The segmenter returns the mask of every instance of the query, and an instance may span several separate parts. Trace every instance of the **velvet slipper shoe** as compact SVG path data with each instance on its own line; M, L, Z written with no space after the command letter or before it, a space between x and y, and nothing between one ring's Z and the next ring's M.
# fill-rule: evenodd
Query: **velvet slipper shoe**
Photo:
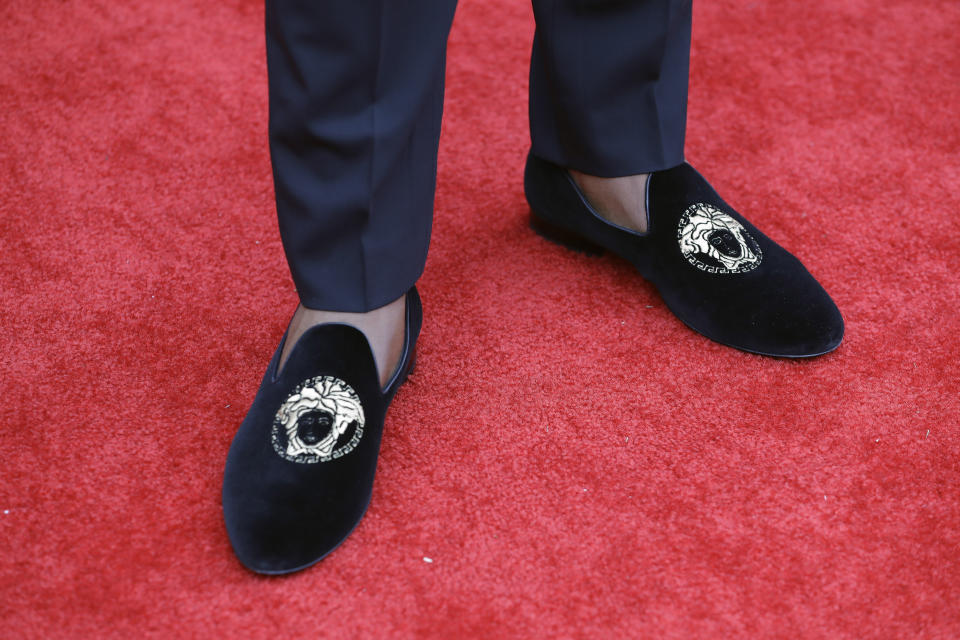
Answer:
M422 324L422 306L415 288L406 297L406 337L400 364L385 389L381 389L375 360L364 334L355 328L344 324L323 324L311 328L297 341L281 371L278 366L284 342L277 348L250 409L233 440L226 461L222 496L224 517L229 539L240 562L252 571L264 574L291 573L316 563L341 544L361 520L370 501L385 416L389 403L414 366L416 341Z
M827 353L840 345L845 327L840 313L830 296L795 257L768 238L720 198L707 181L689 163L651 174L647 184L648 231L641 233L607 222L592 208L565 168L530 155L525 168L525 192L532 211L531 226L546 238L592 254L608 250L632 263L642 276L653 283L672 312L692 329L719 343L757 354L782 357L808 357Z

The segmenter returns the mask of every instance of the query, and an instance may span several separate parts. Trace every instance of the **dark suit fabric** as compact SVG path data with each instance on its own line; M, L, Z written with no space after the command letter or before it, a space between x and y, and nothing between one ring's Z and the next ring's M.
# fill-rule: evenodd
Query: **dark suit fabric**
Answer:
M456 0L266 0L266 21L270 111L269 132L280 234L301 302L309 308L359 312L376 308L401 296L421 276L429 243L443 98L446 42L455 9ZM583 1L533 0L537 26L530 71L530 124L533 154L561 165L599 176L629 175L669 168L683 161L691 9L690 0Z

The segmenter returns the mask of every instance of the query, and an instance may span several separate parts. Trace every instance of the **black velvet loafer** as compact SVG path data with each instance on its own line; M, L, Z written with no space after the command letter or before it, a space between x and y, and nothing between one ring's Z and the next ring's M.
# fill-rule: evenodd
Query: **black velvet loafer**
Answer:
M394 395L414 366L416 341L422 324L422 306L415 288L406 296L406 338L401 362L386 388L381 390L374 357L365 336L355 328L341 324L324 324L311 328L298 340L281 371L277 369L284 342L277 348L250 409L233 440L226 461L222 498L226 530L237 557L246 568L261 574L282 574L297 571L316 563L341 544L361 520L370 501L386 411Z
M531 226L546 238L589 253L611 252L631 262L642 276L654 284L670 310L685 324L714 341L749 352L778 357L810 357L830 352L840 344L844 331L843 317L830 297L799 260L764 235L726 203L697 171L687 164L651 174L647 187L648 230L642 234L605 221L589 204L566 169L529 154L525 171L525 192L532 211Z

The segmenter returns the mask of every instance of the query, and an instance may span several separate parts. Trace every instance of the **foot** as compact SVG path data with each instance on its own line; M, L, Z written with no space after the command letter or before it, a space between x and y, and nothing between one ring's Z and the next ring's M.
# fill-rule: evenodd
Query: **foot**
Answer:
M386 413L395 394L414 367L417 338L422 324L422 306L416 290L412 288L402 302L389 304L370 314L300 314L290 331L290 349L284 366L279 368L281 349L276 350L249 410L231 444L224 471L222 498L224 519L230 542L240 562L255 573L282 574L300 570L317 562L342 543L360 521L370 501ZM369 339L389 346L393 326L389 318L399 309L405 315L400 324L404 343L396 371L384 389ZM390 368L389 353L383 361L386 372ZM315 320L321 321L304 332L304 326ZM292 336L295 328L301 334L295 340Z
M604 178L590 175L574 170L569 170L570 175L593 209L606 220L619 226L644 234L648 228L648 218L646 198L649 174L640 174L610 178Z
M405 309L405 295L386 305L365 313L354 313L316 310L299 305L290 323L279 365L281 370L297 341L307 330L316 325L333 323L350 325L360 330L365 336L370 345L376 363L381 387L385 387L395 371L402 354L404 343Z
M642 276L654 284L671 311L688 326L717 342L755 353L783 357L808 357L828 353L840 344L844 331L843 318L832 299L801 263L727 204L698 172L687 163L646 176L606 179L574 174L559 166L530 154L525 175L525 192L532 211L531 224L539 233L568 246L593 254L609 251L631 262Z

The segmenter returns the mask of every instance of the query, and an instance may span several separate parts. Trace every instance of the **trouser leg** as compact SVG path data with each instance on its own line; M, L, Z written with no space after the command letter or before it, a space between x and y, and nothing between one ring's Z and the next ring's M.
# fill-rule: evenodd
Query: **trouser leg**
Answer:
M442 110L446 42L455 9L456 0L266 0L266 27L270 109L269 134L280 234L301 302L309 308L356 312L369 311L395 299L411 287L422 273L429 241L436 176L436 159Z
M537 23L530 71L530 124L533 153L546 160L596 176L611 177L651 172L676 166L682 162L685 132L692 0L532 0Z

